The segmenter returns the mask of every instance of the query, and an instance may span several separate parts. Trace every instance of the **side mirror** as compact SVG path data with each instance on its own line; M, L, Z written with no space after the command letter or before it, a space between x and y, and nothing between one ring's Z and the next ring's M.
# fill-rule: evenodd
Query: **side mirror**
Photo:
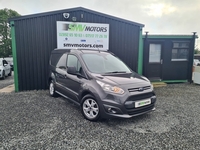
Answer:
M68 75L69 74L76 75L77 73L76 67L68 67L67 70Z

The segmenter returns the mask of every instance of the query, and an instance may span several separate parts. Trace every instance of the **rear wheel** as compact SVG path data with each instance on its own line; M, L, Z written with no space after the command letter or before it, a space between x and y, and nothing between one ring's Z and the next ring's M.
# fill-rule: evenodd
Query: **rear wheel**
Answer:
M4 81L5 77L5 71L3 71L2 78Z
M51 80L49 84L49 92L50 96L55 97L57 96L57 93L55 91L55 84L53 80Z
M12 75L12 69L10 69L10 73L7 75L10 76Z
M82 113L85 118L90 121L97 121L100 117L100 109L99 105L95 99L92 95L88 94L89 95L84 96L82 101L81 110Z

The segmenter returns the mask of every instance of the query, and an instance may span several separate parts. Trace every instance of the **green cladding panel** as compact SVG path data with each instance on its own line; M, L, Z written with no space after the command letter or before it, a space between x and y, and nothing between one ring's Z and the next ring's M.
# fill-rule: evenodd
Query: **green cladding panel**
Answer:
M142 27L140 27L139 42L139 46L138 61L138 73L142 75L143 74L142 69L143 71L143 44L142 31Z
M15 31L14 21L11 21L10 23L11 27L11 31L12 45L12 52L13 58L14 72L14 80L15 88L15 92L18 92L19 91L18 84L18 74L17 63L17 59L16 46Z

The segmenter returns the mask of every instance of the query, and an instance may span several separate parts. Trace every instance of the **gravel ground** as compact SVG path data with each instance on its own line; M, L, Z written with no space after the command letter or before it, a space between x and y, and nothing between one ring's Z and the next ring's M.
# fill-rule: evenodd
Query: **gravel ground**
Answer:
M7 86L14 84L14 72L12 72L12 76L9 76L4 79L5 80L0 79L0 89L1 89Z
M174 150L178 149L183 150L195 150L200 149L200 86L192 84L171 84L166 87L158 88L155 89L157 97L156 111L140 116L129 119L117 119L105 120L98 122L89 122L83 118L78 107L66 100L60 97L56 98L52 98L48 96L48 91L33 91L5 94L0 94L0 150L47 149L59 150L68 149L83 149L87 150L92 149L118 149L157 150L161 150L165 149Z

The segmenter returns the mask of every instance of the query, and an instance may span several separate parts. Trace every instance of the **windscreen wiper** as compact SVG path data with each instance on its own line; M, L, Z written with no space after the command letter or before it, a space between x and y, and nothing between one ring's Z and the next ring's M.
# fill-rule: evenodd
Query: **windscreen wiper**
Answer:
M106 72L105 74L106 74L119 73L128 73L125 71L114 71L110 72Z

